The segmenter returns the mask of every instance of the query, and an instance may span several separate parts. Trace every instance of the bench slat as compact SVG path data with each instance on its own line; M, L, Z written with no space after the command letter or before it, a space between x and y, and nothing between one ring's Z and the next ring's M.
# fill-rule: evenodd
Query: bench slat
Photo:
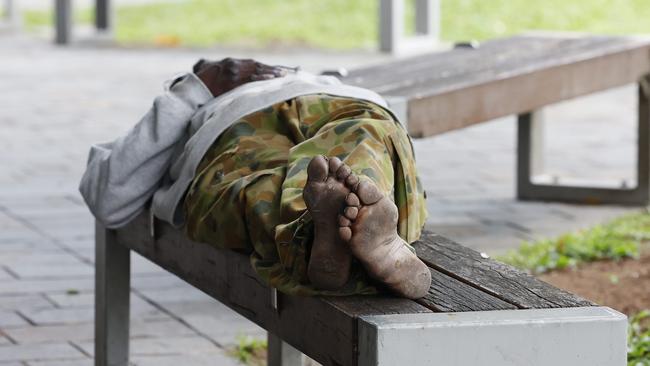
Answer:
M489 310L494 310L517 309L517 307L496 297L438 271L431 268L432 280L432 284L427 295L421 299L415 300L420 304L429 308L437 312L459 312Z
M490 40L482 43L478 49L460 48L439 52L434 52L403 58L396 59L393 61L386 61L373 65L351 70L345 78L346 82L362 85L372 85L372 78L380 78L386 81L386 78L397 79L409 78L412 74L425 70L440 71L440 66L450 66L453 71L469 55L478 55L477 52L488 47L498 52L505 52L515 47L529 47L534 50L543 50L555 47L563 40L556 37L554 41L535 37L531 40L525 36L514 36L508 38L496 39ZM385 82L376 84L378 85L385 84ZM476 63L471 67L477 67ZM399 74L393 76L394 72Z
M421 58L398 60L378 67L361 70L362 77L352 71L346 81L392 96L425 96L434 95L493 80L541 70L551 67L574 63L615 53L631 51L639 47L640 41L618 37L600 37L596 36L573 38L529 36L516 36L509 38L486 42L477 49L456 49L441 53L429 54Z
M418 256L430 266L448 275L499 298L520 308L546 308L592 306L596 304L567 292L554 287L506 264L487 258L483 258L480 253L460 245L448 239L429 232L424 232L420 240L414 244Z
M415 137L429 136L461 128L492 119L514 114L521 114L554 103L638 81L644 75L650 72L650 40L630 37L575 36L538 35L534 36L520 36L486 42L477 50L459 49L399 60L384 65L371 67L351 72L343 81L347 83L372 89L387 97L407 101L408 131Z

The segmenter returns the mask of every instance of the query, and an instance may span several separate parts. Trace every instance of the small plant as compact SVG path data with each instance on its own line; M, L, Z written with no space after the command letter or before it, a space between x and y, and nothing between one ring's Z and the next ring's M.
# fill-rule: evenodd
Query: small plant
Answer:
M628 366L650 366L650 310L641 311L641 312L630 318L628 330Z
M497 259L533 273L539 274L552 270L572 267L580 263L606 259L638 258L639 254L639 249L642 242L650 240L650 213L641 213L624 216L605 224L581 231L562 235L555 239L546 239L531 243L523 243L518 249L511 251Z
M267 343L266 340L256 339L250 336L241 335L237 337L237 345L229 352L242 363L246 365L256 366L265 364L267 347Z

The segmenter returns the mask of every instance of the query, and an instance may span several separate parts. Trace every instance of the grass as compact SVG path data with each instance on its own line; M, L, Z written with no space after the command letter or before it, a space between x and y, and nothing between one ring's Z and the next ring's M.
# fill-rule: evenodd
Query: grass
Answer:
M255 338L248 336L239 336L237 340L238 342L236 346L229 353L243 364L251 366L261 366L266 364L267 343L266 340L255 339Z
M377 37L377 0L372 0L197 0L175 2L117 6L117 40L127 44L154 44L172 46L181 45L185 46L242 45L256 46L274 44L294 44L336 49L363 48L375 47ZM442 38L451 41L494 38L533 29L546 29L620 34L650 32L650 8L645 0L616 1L612 0L547 0L539 3L526 0L442 0ZM40 11L29 11L24 22L32 28L51 24L51 13ZM74 15L78 22L90 22L93 16L89 10L81 10ZM407 13L407 21L412 18L412 10Z
M628 333L628 366L650 366L650 311L645 310L630 318Z
M605 259L612 259L633 258L638 257L641 243L650 240L650 213L639 213L621 217L603 225L599 225L586 230L565 234L553 239L545 239L530 243L523 243L519 248L499 257L499 260L536 274L543 273L552 270L576 266L581 263Z

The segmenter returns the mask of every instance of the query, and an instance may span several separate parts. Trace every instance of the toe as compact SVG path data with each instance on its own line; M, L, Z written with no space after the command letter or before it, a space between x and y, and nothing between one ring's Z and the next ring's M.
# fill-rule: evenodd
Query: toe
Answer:
M355 220L358 214L358 208L356 207L348 207L344 209L344 214L347 218L351 220Z
M349 189L355 189L357 184L359 183L359 178L353 173L351 173L347 178L345 182Z
M352 236L352 232L350 227L342 227L340 228L339 229L339 235L342 240L346 242L350 241Z
M357 188L356 193L362 203L366 205L370 205L375 203L382 199L383 195L376 186L375 184L367 181L363 181L359 183Z
M339 169L338 168L337 175L337 179L340 181L344 181L350 176L351 172L351 168L348 166L344 164L343 163Z
M339 215L338 218L338 223L340 227L348 227L351 225L351 221L349 219L342 215Z
M345 201L347 206L358 207L360 206L360 202L358 197L355 193L351 192L346 196L346 200Z
M322 155L318 155L311 160L307 168L308 180L313 181L325 181L327 177L328 173L328 163L326 158Z
M336 157L331 157L329 160L329 172L330 170L331 174L335 174L338 170L341 167L342 163L340 159Z

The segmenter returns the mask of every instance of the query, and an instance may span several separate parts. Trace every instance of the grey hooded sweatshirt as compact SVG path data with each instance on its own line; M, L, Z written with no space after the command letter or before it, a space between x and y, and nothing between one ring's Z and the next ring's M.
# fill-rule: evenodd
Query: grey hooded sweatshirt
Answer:
M151 202L152 213L157 217L177 227L184 223L182 205L184 196L192 181L197 167L207 150L223 131L242 117L270 106L302 95L321 94L361 99L386 107L386 102L377 94L368 90L343 84L336 78L299 72L275 79L248 83L215 98L197 76L191 73L172 80L162 95L156 98L151 108L139 122L125 135L112 142L96 144L91 147L86 170L80 184L80 192L94 216L108 228L117 228L126 224L135 217Z

